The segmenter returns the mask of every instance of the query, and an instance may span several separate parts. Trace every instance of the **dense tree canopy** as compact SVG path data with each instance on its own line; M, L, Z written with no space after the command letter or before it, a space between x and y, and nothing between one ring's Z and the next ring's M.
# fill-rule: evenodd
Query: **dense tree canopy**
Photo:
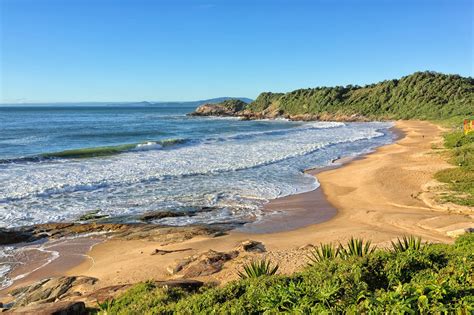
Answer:
M349 85L348 86L324 87L297 90L287 93L272 93L266 92L259 95L255 101L246 106L248 111L255 112L270 112L289 115L301 115L305 114L320 115L361 115L371 119L441 119L453 116L468 115L474 113L474 79L469 77L465 78L458 75L449 75L433 72L417 72L411 75L396 79L368 85L362 87Z

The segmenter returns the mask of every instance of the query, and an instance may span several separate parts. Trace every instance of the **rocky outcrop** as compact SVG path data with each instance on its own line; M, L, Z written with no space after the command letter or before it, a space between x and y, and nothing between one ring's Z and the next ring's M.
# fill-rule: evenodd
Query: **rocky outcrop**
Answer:
M84 314L85 305L95 307L98 300L100 302L113 299L119 294L130 288L133 284L125 284L93 289L97 281L96 278L77 276L79 277L60 277L44 279L31 285L15 289L9 292L14 299L13 306L8 313L17 314ZM180 288L189 292L194 292L203 286L203 282L197 280L187 279L175 279L177 280L157 281L153 281L154 286L162 288ZM214 264L218 261L215 259Z
M139 216L139 220L146 222L172 217L182 217L186 216L190 217L195 216L200 213L213 211L218 209L215 207L203 206L205 207L201 207L184 211L159 210L147 212Z
M233 99L229 100L226 100L220 103L214 104L205 104L198 107L194 112L189 115L194 116L238 116L238 113L245 109L247 103L237 99Z
M173 275L178 274L182 275L184 279L185 278L189 278L201 276L207 276L221 271L225 262L230 260L238 256L238 251L232 251L227 253L210 250L200 254L189 256L181 260L177 261L172 265L167 268L168 272Z
M27 227L11 229L0 229L0 245L12 244L22 242L29 242L44 238L55 239L66 237L78 236L84 234L97 233L98 236L108 236L130 240L137 239L142 239L159 242L166 244L183 241L199 235L205 235L220 236L226 231L232 228L232 226L207 226L201 225L176 227L142 223L140 224L125 224L103 223L92 222L88 223L53 223L43 224ZM160 216L162 214L148 214L147 219L151 220Z
M250 252L257 252L261 253L266 251L264 244L260 242L251 240L246 240L248 241L244 241L238 245L236 249L239 251Z
M212 116L237 117L243 120L275 119L286 119L294 121L342 121L346 122L361 121L370 121L370 119L361 115L356 114L350 115L335 113L307 114L297 114L293 115L287 114L276 106L270 106L258 111L248 109L247 104L238 100L229 100L221 103L213 104L205 104L200 106L193 112L188 115L194 116Z
M11 314L34 315L84 315L89 314L85 306L85 302L73 301L64 301L62 302L50 303L31 305L12 310L5 313L6 314Z
M64 298L68 296L74 296L81 295L81 292L72 289L92 285L98 280L96 278L88 277L77 277L73 276L69 277L64 276L62 277L44 279L31 285L12 290L10 293L15 299L14 308L20 307L28 305L50 303Z

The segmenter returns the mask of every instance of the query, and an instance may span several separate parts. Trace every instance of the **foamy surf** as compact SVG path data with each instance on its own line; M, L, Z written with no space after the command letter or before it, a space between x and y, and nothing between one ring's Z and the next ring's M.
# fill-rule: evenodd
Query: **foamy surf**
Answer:
M141 142L119 154L97 158L53 160L41 163L11 164L4 165L0 177L0 226L8 227L53 221L74 220L87 211L99 209L101 213L113 216L133 215L156 209L172 210L193 207L212 206L217 210L211 215L205 213L187 218L169 219L162 221L169 224L214 223L234 221L254 221L263 214L258 209L268 200L315 189L319 185L314 178L303 173L305 168L329 165L335 157L359 154L391 141L391 136L387 130L391 125L387 123L351 123L313 122L296 125L291 122L273 122L278 128L231 133L225 133L187 140L173 138L159 143L155 141ZM251 122L258 125L267 122Z

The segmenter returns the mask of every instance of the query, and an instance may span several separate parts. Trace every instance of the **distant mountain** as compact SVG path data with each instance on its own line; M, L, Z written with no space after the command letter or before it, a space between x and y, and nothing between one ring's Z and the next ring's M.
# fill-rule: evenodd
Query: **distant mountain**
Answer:
M160 102L154 102L149 104L156 105L162 104L171 105L176 105L195 106L199 106L205 104L215 104L223 102L229 100L239 100L248 104L249 103L253 102L253 100L248 98L242 97L220 97L216 98L202 100L194 101L187 101L179 102L181 101Z
M204 104L213 104L222 102L228 100L240 100L246 103L252 102L253 100L248 98L242 97L220 97L216 98L194 101L148 101L126 102L53 102L31 103L0 103L0 105L9 105L7 106L23 105L30 106L28 105L49 106L75 106L73 105L82 106L118 106L122 105L131 106L138 106L136 107L145 106L168 105L173 106L177 105L190 106L198 106Z

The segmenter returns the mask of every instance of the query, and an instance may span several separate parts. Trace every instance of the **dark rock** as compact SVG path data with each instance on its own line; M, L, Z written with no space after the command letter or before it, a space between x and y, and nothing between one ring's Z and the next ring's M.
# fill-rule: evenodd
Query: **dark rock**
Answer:
M40 304L36 304L23 307L8 311L6 314L13 314L36 315L83 315L88 314L84 302L72 301L63 301L61 302L50 303Z
M169 217L179 217L186 216L190 214L189 212L179 211L151 211L153 212L148 212L140 216L139 219L143 221L148 221L157 220Z
M237 248L237 249L241 251L252 252L265 252L266 250L264 244L260 242L251 240L241 242Z
M178 280L157 281L154 282L156 286L167 288L180 288L187 291L191 292L196 291L205 284L201 281L188 279L176 279Z
M93 210L95 211L90 211L86 213L79 217L78 221L92 221L107 217L109 216L104 214L99 214L100 210Z
M38 238L33 235L32 229L8 229L0 228L0 245L6 245L24 242L28 242L33 241L37 239Z
M192 250L192 248L183 248L185 249L169 250L155 249L153 253L150 255L164 255L176 252L179 252Z

